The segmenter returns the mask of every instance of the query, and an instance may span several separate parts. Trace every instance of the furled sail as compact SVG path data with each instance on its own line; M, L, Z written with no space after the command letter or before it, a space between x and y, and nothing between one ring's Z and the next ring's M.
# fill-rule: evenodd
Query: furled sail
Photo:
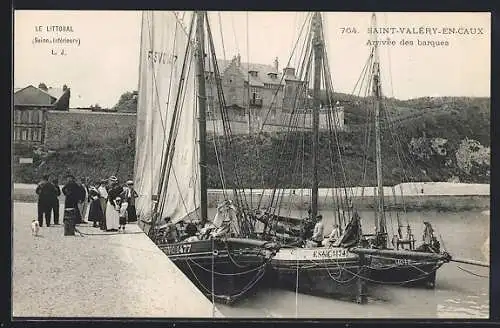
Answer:
M195 211L199 205L199 189L197 102L195 91L195 66L192 46L188 46L188 35L175 11L149 11L142 14L141 44L136 139L136 151L134 172L136 189L139 195L136 205L141 220L150 221L157 200L157 212L160 218L171 217L174 222Z

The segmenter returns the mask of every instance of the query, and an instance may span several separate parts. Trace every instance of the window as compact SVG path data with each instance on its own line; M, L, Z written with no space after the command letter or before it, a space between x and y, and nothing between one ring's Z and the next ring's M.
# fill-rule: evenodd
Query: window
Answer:
M15 128L14 140L21 140L21 129L18 127Z
M21 113L21 123L25 124L29 123L29 115L28 110L22 110Z
M32 118L31 122L36 124L41 122L39 118L40 114L39 110L34 110L32 114Z
M40 142L41 140L41 128L33 128L32 131L32 139L30 140L35 141L36 141Z
M15 110L15 114L14 121L16 123L21 123L21 112L22 114L21 110Z
M24 128L21 131L21 140L28 140L28 129Z

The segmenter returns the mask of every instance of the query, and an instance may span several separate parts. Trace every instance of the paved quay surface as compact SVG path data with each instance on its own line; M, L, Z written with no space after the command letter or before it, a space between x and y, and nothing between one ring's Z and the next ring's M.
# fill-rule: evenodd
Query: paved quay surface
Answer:
M41 227L39 237L31 236L31 222L36 216L36 203L13 202L12 307L14 317L201 317L223 316L212 304L150 240L135 224L128 224L125 234L102 233L100 229L85 225L77 226L82 233L94 233L102 235L64 236L64 226Z

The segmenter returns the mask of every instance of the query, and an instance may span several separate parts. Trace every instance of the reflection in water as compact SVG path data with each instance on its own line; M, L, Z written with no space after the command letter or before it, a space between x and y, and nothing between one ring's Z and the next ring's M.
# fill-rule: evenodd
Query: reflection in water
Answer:
M489 318L489 279L480 276L489 277L489 269L462 264L461 267L478 275L473 275L458 268L456 263L451 262L444 265L437 273L436 288L433 290L392 286L369 286L369 294L368 303L364 305L301 294L296 296L294 292L275 289L260 290L254 295L231 307L222 305L216 305L226 317L305 318L309 317L320 318ZM418 241L423 233L423 221L430 221L436 232L436 236L442 240L442 247L453 256L484 261L488 260L481 249L489 235L489 216L483 215L480 211L450 212L425 211L407 213L402 219L403 225L409 222ZM373 213L361 212L363 230L368 233L374 226ZM329 233L333 226L333 212L320 211L324 218L325 234ZM388 224L396 224L395 212L388 215ZM297 211L296 216L304 215ZM389 233L394 232L389 228Z

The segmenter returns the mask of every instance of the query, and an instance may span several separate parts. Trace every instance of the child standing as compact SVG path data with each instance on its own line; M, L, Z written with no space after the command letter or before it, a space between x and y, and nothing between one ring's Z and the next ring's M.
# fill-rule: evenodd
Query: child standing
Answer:
M126 201L124 202L123 203L120 197L118 197L115 202L116 202L118 208L119 214L119 232L121 231L125 232L125 226L127 222L127 210L128 204Z

